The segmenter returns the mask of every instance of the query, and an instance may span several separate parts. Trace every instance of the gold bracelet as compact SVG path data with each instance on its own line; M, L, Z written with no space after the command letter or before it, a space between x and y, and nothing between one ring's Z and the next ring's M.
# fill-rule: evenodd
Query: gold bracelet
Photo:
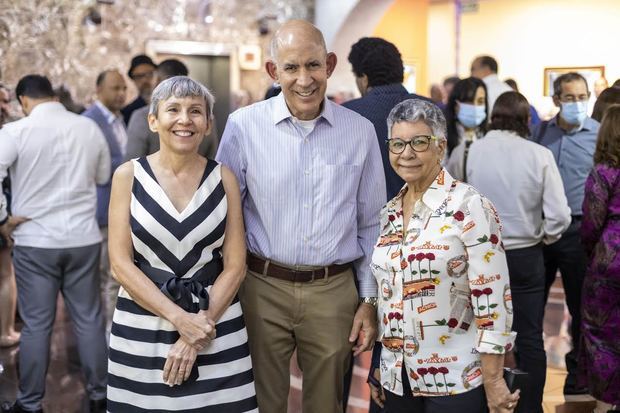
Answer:
M377 308L378 304L378 298L376 297L360 297L359 302L361 304L363 303L372 305L375 309Z

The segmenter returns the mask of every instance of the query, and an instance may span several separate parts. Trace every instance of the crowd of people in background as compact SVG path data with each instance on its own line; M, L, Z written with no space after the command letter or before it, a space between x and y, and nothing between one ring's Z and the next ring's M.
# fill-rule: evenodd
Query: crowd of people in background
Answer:
M337 104L326 97L327 83L338 61L315 26L301 20L284 23L272 38L266 72L275 83L261 101L236 110L228 117L220 140L213 113L216 97L194 80L183 62L170 58L157 64L145 54L132 58L127 75L139 93L127 106L127 79L119 69L102 70L92 87L97 99L87 109L74 102L64 85L54 89L47 77L28 73L12 89L0 83L0 330L0 347L19 346L19 389L15 401L2 404L2 412L41 412L58 293L62 294L75 331L91 412L212 411L286 413L289 388L289 363L294 351L303 374L303 411L341 413L346 408L354 356L373 350L370 373L371 412L499 412L541 413L547 363L543 339L543 317L551 287L560 273L570 317L571 350L566 354L565 395L591 394L597 401L596 413L620 410L620 79L610 87L603 77L591 89L583 75L571 71L554 79L552 100L559 113L543 120L512 79L500 80L498 61L486 55L473 59L470 78L449 77L431 88L429 98L408 92L403 85L403 62L397 47L383 38L364 37L352 46L348 58L361 97ZM504 366L527 372L528 378L516 391L504 379ZM16 98L25 117L13 117L9 106ZM593 91L597 99L590 114L588 105ZM16 306L21 328L15 329Z

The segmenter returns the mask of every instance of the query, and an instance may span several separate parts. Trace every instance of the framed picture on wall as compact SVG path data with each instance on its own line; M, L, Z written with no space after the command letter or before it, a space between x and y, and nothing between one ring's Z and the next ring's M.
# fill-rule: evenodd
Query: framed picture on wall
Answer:
M546 96L553 96L553 84L556 79L563 74L570 72L576 72L582 75L586 80L590 91L594 90L594 82L605 75L605 66L589 66L587 67L552 67L544 69L544 87L543 94Z

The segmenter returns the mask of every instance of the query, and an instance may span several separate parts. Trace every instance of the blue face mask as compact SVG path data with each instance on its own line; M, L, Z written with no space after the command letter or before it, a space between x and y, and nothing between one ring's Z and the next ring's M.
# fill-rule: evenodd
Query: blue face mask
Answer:
M568 124L573 125L581 125L587 116L588 101L578 101L576 102L561 102L561 110L560 115Z
M457 117L460 123L466 128L474 128L478 126L482 123L486 116L486 109L484 105L476 105L464 103L459 102L459 111Z

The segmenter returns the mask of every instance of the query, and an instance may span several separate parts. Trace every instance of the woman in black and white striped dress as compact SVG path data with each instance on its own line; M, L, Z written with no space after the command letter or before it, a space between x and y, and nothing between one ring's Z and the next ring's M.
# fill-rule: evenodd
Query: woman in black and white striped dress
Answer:
M236 293L245 273L245 246L239 187L233 174L226 167L198 155L197 148L212 124L213 97L204 86L186 77L174 77L159 84L153 93L149 116L149 127L160 135L160 152L127 163L118 168L113 179L109 225L109 244L111 264L115 277L121 284L111 332L107 408L109 412L257 412L251 361L242 311Z

